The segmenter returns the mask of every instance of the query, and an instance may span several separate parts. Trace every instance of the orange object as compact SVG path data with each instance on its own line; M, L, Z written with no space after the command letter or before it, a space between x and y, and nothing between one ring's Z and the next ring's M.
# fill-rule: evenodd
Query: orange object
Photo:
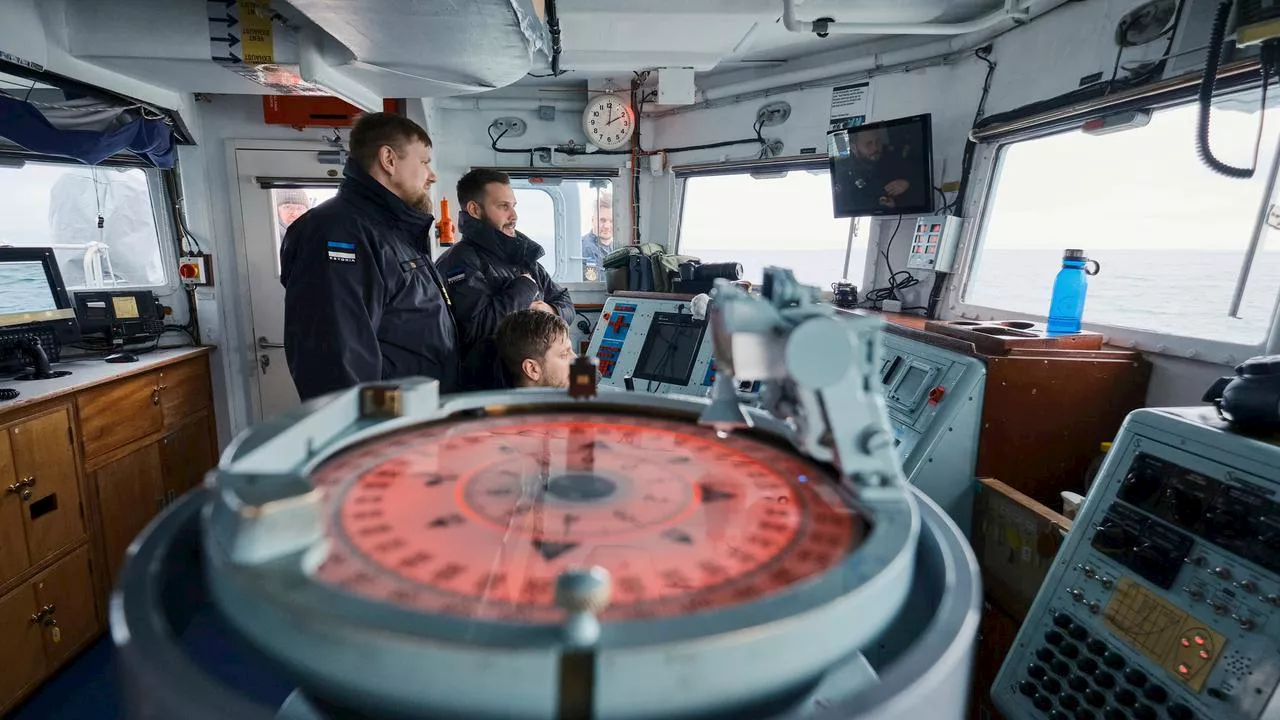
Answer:
M440 217L437 223L437 227L439 243L442 246L452 245L455 241L454 232L454 226L449 213L449 204L447 199L441 199L440 204Z
M263 117L266 124L288 125L295 128L314 127L351 127L362 110L338 98L329 96L300 96L268 95L263 97ZM398 100L385 98L383 112L400 114Z

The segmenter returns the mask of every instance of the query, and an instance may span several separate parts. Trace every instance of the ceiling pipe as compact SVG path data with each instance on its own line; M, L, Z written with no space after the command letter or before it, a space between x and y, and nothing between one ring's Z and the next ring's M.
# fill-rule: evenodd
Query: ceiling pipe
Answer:
M983 30L1006 20L1023 21L1029 19L1029 8L1022 6L1024 0L1004 0L1003 8L970 21L955 23L876 23L840 22L823 20L809 21L797 20L795 13L795 0L783 0L783 24L788 31L802 33L815 33L822 37L833 34L906 35L962 35Z
M587 100L561 99L514 98L492 97L488 98L482 97L467 98L451 97L435 99L436 109L482 111L523 111L536 112L541 106L553 106L559 111L572 112L585 110Z
M1014 26L1015 22L1005 17L1004 21L979 31L896 50L859 57L844 61L770 74L766 76L707 88L700 92L700 102L713 101L770 89L853 75L878 69L912 63L973 50L986 44ZM1037 9L1036 15L1042 15L1072 0L1049 0ZM1031 4L1026 7L1029 21Z

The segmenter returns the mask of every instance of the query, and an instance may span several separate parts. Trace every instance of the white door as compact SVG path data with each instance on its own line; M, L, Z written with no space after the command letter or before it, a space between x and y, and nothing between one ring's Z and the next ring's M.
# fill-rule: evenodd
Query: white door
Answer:
M289 372L283 346L284 308L284 290L280 282L279 248L287 225L309 208L336 194L342 167L332 163L336 153L298 150L256 150L237 149L236 159L245 248L244 253L249 269L249 298L252 311L252 334L257 361L250 385L256 401L255 422L291 409L300 402Z

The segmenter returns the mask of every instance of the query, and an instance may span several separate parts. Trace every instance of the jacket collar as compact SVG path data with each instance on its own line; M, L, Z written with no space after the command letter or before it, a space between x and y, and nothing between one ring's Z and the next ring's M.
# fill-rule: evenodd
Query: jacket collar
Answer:
M392 224L415 231L425 233L434 221L433 216L411 206L371 176L354 161L348 161L344 169L344 177L339 192L358 205L372 212L375 216L386 219Z
M506 235L487 221L474 218L464 210L460 215L460 227L463 237L462 242L469 242L491 255L501 258L510 263L532 267L545 254L545 250L537 243L518 231L515 238Z

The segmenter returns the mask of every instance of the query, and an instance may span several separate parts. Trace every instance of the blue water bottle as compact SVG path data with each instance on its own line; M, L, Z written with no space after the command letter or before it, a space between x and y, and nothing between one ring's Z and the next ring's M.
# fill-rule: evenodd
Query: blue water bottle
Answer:
M1096 274L1101 270L1098 262L1084 257L1084 251L1079 249L1067 249L1064 253L1062 267L1055 279L1048 319L1047 331L1049 335L1061 335L1079 333L1087 292L1087 276Z

